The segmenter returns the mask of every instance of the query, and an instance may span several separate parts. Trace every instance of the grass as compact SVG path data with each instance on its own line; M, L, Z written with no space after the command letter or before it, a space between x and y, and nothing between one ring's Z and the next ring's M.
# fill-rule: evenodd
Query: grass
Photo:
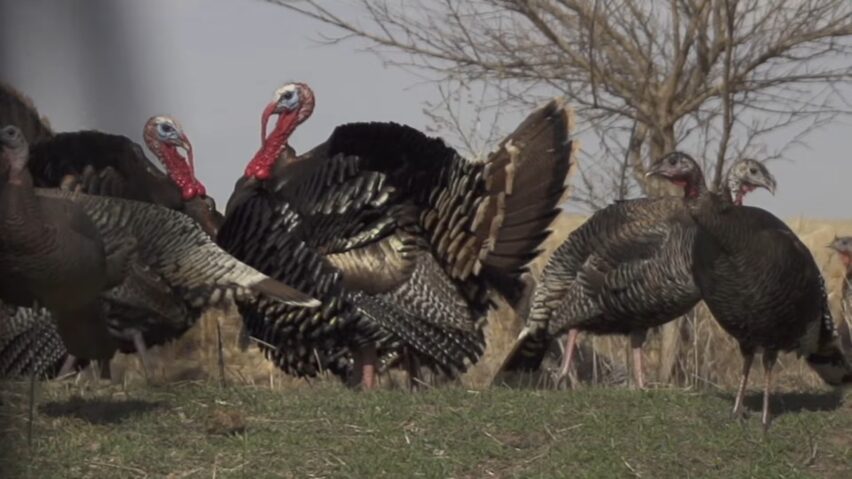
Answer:
M731 477L847 477L852 459L852 407L841 404L838 395L820 392L779 394L773 404L777 417L768 436L764 438L757 413L742 423L729 419L730 396L665 389L639 392L615 388L589 388L576 391L492 389L472 391L457 387L429 389L415 394L397 390L355 393L328 382L308 388L283 390L243 386L221 389L212 382L189 382L124 390L115 386L90 390L67 384L40 384L33 450L27 449L25 384L8 385L2 399L0 477L168 477L172 478L285 477ZM749 407L760 407L757 393L749 398Z
M772 405L776 418L768 436L763 435L758 412L742 423L729 418L732 396L714 391L734 391L742 362L736 346L701 309L687 323L672 383L689 388L664 387L646 392L593 387L573 391L485 388L521 325L504 305L492 315L488 354L453 386L433 388L414 394L394 389L361 394L345 390L334 381L307 382L284 376L254 348L239 348L237 319L232 312L211 312L178 342L152 351L155 387L140 385L141 372L136 356L121 356L112 366L123 384L93 388L68 382L40 384L33 448L27 446L26 383L0 384L0 478L73 478L386 477L482 478L487 477L852 477L852 407L834 394L814 387L820 383L800 359L785 354L776 368L775 382L788 393L776 394ZM835 233L852 232L852 223L831 228L794 224L823 267L836 304L842 298L842 269L823 247ZM624 338L587 336L584 341L601 357L627 371L628 352ZM223 326L229 388L219 389L216 380L216 322ZM646 348L646 372L653 383L661 360L659 335L652 334ZM565 217L547 247L551 250L581 219ZM751 384L762 385L761 368L754 368ZM757 412L760 396L754 393L746 404ZM577 359L581 368L595 361ZM546 255L533 267L539 272Z

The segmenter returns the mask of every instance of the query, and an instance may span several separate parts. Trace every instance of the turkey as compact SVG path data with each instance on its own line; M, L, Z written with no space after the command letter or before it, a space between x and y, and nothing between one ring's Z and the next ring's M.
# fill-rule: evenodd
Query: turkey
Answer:
M292 305L314 307L319 304L313 298L268 277L236 260L217 247L195 221L180 212L141 202L49 189L33 188L32 178L27 167L28 150L25 138L17 127L9 126L0 129L2 151L0 201L0 300L18 306L44 305L56 318L59 332L69 352L79 358L109 361L118 346L105 320L113 303L122 304L122 291L135 276L156 279L194 309L218 305L231 296L248 302L261 294Z
M829 248L835 251L839 256L845 268L845 275L842 290L842 308L844 319L840 323L838 330L841 339L841 343L848 354L852 354L852 320L849 319L852 314L852 295L849 291L849 284L852 279L852 236L843 236L841 237L835 237L833 241L829 244Z
M404 355L412 362L454 377L481 355L484 342L481 325L489 305L489 291L492 287L515 302L523 295L525 266L536 254L556 213L573 156L569 109L557 99L532 114L483 162L466 161L439 139L431 138L410 127L391 123L352 123L337 127L327 141L298 157L286 144L291 133L313 112L315 97L308 85L293 82L278 89L262 116L262 145L235 186L217 242L237 258L320 299L325 307L310 312L261 302L256 306L239 305L250 333L284 372L309 377L324 369L344 377L350 375L365 388L374 387L378 357L387 366ZM272 132L266 135L270 116L279 115Z
M5 378L27 377L32 374L39 378L52 378L57 376L70 357L58 332L53 318L46 308L14 307L0 304L0 379Z
M143 139L150 150L167 171L165 175L146 157L141 147L127 137L94 131L67 132L54 134L39 115L28 98L10 86L0 82L0 125L12 124L21 128L31 148L29 168L37 187L55 188L64 187L90 194L112 196L157 204L183 212L196 219L209 234L214 235L223 218L216 210L214 200L207 196L204 186L195 178L191 143L176 120L167 116L154 116L147 121L143 129ZM180 154L179 148L186 150L186 159Z
M169 116L154 116L147 121L143 129L143 137L147 145L166 170L167 174L162 173L143 153L141 147L126 137L94 131L61 133L32 147L30 169L37 187L62 188L96 195L116 197L156 204L185 213L197 221L209 235L214 236L223 217L216 210L214 200L207 196L204 186L195 178L191 144L179 124ZM187 152L187 158L182 157L177 148L184 148Z
M696 229L685 204L686 199L708 194L702 177L701 181L681 181L677 184L684 188L684 198L668 197L646 198L617 202L597 212L569 236L550 258L534 291L526 328L521 334L517 351L504 369L537 369L549 345L549 340L568 331L558 381L564 379L569 373L579 332L629 335L633 354L634 378L637 388L643 388L642 347L648 330L673 320L692 309L701 298L692 278L692 245ZM762 186L774 193L776 181L763 164L746 158L732 166L726 176L726 194L740 204L746 193Z
M698 225L693 252L693 269L695 282L706 304L721 327L738 341L744 361L742 380L736 396L733 413L736 417L741 413L746 386L754 355L761 351L765 377L762 420L764 428L768 428L770 419L769 400L772 383L772 370L779 351L794 351L805 358L808 365L829 385L838 386L852 384L852 365L841 349L827 300L823 278L810 252L785 223L770 213L760 208L736 205L725 195L706 194L686 200L690 215ZM682 153L668 154L648 172L675 182L704 180L701 170L691 157Z
M178 122L169 116L154 116L147 121L143 129L144 142L168 173L164 175L143 153L139 146L126 137L90 131L43 135L41 141L32 148L29 166L37 187L60 187L80 192L155 203L187 214L195 219L211 237L215 235L223 217L217 212L212 198L207 197L205 188L195 177L192 146ZM147 374L147 349L177 338L198 321L202 311L187 304L143 265L136 265L121 286L110 294L107 318L110 332L123 353L138 353ZM13 117L22 122L37 123L39 116L30 102L12 88L5 85L0 91L0 97L6 105L15 106L4 110L0 117ZM186 159L178 150L186 151Z
M58 322L61 334L63 327L68 335L73 333L72 324L91 330L92 335L72 338L79 344L69 345L69 349L87 350L89 359L104 359L112 355L113 346L100 313L97 297L104 290L119 283L129 256L129 248L117 248L109 255L93 222L75 205L63 202L43 201L37 197L27 167L27 145L22 133L15 127L5 127L0 132L1 153L0 168L4 180L0 192L0 272L0 300L18 306L32 306L37 302L53 312Z

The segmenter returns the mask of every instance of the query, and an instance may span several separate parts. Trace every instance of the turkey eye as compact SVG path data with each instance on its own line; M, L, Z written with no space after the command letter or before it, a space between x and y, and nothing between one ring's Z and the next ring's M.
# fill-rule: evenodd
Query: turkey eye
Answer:
M165 124L162 127L163 131L169 133L173 132L174 130L174 129L171 125Z
M756 168L751 168L749 171L750 174L756 174L758 173Z
M286 91L282 96L283 99L285 100L289 100L293 98L293 92L291 91Z

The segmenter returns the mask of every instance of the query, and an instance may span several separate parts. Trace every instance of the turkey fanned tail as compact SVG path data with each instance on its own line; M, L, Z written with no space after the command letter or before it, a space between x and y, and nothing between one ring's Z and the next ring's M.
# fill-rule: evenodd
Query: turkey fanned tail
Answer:
M549 234L548 227L559 212L558 204L565 191L565 180L573 164L574 144L570 137L573 124L571 109L560 99L554 99L545 106L534 112L506 138L485 162L472 162L456 157L454 161L446 162L422 217L422 223L449 273L454 279L465 280L471 276L482 276L514 305L521 301L525 289L521 277L527 264L538 255L541 244Z
M274 280L234 258L217 246L195 221L182 213L155 205L135 201L93 196L65 191L37 189L38 196L68 200L80 205L95 224L107 244L119 244L136 241L138 259L158 272L175 290L195 307L218 306L228 295L243 299L251 299L253 293L267 295L286 304L305 307L315 307L320 304L317 300L289 286Z
M490 248L483 260L484 276L508 299L513 303L521 302L524 286L519 278L528 263L540 253L541 244L550 234L548 228L559 212L558 204L565 192L565 181L574 163L575 144L570 136L574 126L573 113L562 98L556 98L529 116L501 143L500 147L489 159L489 163L495 166L505 163L508 170L507 183L501 191L490 175L487 179L488 189L493 192L500 191L503 197L487 242Z

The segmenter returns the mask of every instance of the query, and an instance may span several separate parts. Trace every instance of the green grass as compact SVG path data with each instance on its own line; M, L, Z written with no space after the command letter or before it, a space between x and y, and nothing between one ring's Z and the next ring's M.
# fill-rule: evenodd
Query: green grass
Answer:
M121 391L113 387L88 392L71 385L40 385L33 449L27 449L26 385L9 385L2 397L0 472L1 477L169 477L173 478L286 477L726 477L848 477L852 462L852 409L830 393L779 395L773 406L779 412L767 438L763 435L757 413L742 423L729 419L730 397L670 390L639 392L620 389L587 389L573 392L493 389L476 393L458 388L433 389L413 394L402 391L355 393L329 384L293 391L233 387L223 390L208 383L186 383ZM214 416L242 415L245 431L228 435ZM747 403L755 408L760 399L754 394Z

